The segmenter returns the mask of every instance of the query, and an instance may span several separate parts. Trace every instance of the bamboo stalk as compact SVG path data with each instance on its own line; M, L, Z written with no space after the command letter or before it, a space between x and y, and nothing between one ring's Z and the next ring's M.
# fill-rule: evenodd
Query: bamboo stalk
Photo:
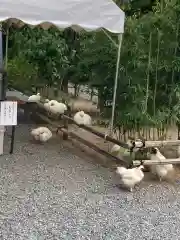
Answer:
M143 138L145 138L145 132L146 132L144 128L141 129L140 137L142 135Z
M178 45L178 39L179 33L180 23L178 22L176 30L176 39L177 43L175 48L174 51L174 55L176 58L178 47L179 43ZM171 84L172 89L173 88L174 80L175 72L174 67L172 71ZM169 105L169 110L171 108L172 100L172 93L170 96Z
M149 39L149 51L148 62L147 75L146 90L146 96L145 107L145 111L143 112L147 112L148 105L149 95L149 88L150 72L151 62L152 42L152 32L150 32Z
M158 139L159 139L161 135L161 131L158 127L157 132L157 133Z
M154 126L153 128L153 141L157 140L156 139L156 130Z
M146 131L145 138L146 139L148 139L148 135L149 129L146 129L145 133Z
M153 110L154 116L155 118L156 112L156 98L157 90L158 76L158 72L159 58L160 48L160 44L161 36L159 30L158 31L158 45L157 50L156 65L156 69L155 74L156 72L155 77L156 75L155 80L154 90L153 101Z
M118 140L121 140L121 134L120 125L118 128L119 133L118 131Z
M151 127L150 129L149 127L148 132L149 137L147 138L151 139Z

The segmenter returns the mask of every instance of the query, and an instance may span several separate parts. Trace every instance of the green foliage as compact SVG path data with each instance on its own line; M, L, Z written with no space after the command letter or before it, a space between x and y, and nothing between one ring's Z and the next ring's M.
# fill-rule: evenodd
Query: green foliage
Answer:
M34 65L27 62L26 59L16 57L8 61L8 77L9 83L13 83L12 84L15 88L23 90L24 89L30 89L32 84L37 82L37 67Z
M69 65L68 57L66 56L67 46L63 38L62 39L60 33L53 29L51 29L48 31L39 28L31 29L26 27L20 30L14 29L11 32L11 38L14 44L10 50L10 58L17 56L20 58L25 58L30 63L35 64L38 68L38 79L39 83L43 82L44 83L52 84L52 81L62 79L66 70Z
M137 18L135 15L127 19L122 52L121 65L121 79L122 83L119 84L118 102L121 104L118 107L117 121L122 124L127 125L134 125L135 123L141 126L146 125L160 125L161 123L166 124L170 122L178 120L179 111L176 111L179 104L179 100L176 96L179 91L179 47L178 43L179 35L179 14L180 2L173 0L175 1L164 1L164 3L158 3L156 7L153 9L153 13L150 12L147 14ZM151 53L149 47L151 44Z

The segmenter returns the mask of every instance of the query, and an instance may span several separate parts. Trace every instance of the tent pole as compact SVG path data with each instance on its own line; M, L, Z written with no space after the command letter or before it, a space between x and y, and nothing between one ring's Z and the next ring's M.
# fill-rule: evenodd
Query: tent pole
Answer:
M114 45L117 49L118 47L118 45L107 32L103 29L102 30L104 33Z
M5 100L3 98L4 95L3 76L4 78L3 73L3 36L2 31L3 31L2 27L2 23L0 23L0 101L1 101ZM3 153L4 137L4 133L5 129L4 126L0 126L0 155L4 154Z
M118 37L119 42L118 49L117 58L116 67L116 71L114 85L113 97L112 108L111 122L110 125L110 135L114 134L113 133L114 121L115 110L116 102L117 84L118 85L119 67L121 54L122 38L123 34L120 34Z

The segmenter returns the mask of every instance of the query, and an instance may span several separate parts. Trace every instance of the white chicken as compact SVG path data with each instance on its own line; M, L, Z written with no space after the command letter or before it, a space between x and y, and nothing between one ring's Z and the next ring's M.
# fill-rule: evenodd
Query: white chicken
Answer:
M53 114L57 115L58 114L65 114L63 113L67 110L67 106L63 103L59 103L59 102L55 100L52 100L48 102L49 106L49 111Z
M49 129L49 132L46 132L40 133L39 138L40 142L46 142L52 137L52 133Z
M77 112L74 116L74 118L73 118L76 123L80 125L85 125L87 126L92 124L92 120L90 116L87 114L83 112L85 111L81 111Z
M46 99L44 103L44 107L46 111L49 111L50 104L48 103L50 102L49 99Z
M150 168L150 169L153 174L158 176L160 181L168 175L168 173L173 171L174 169L173 165L171 164L160 165L160 164L158 165L152 165ZM158 148L152 148L151 153L150 159L152 160L156 160L161 161L165 159L166 159L160 152Z
M36 102L40 101L41 98L40 93L35 94L37 95L32 95L28 98L28 102Z
M40 132L40 128L35 128L37 129L33 129L31 132L32 137L33 136L35 140L39 140L39 136L41 131Z
M59 102L55 100L50 100L49 102L50 106L52 103L53 105Z
M142 170L143 168L144 170L144 166L141 165L141 166L135 168L129 169L128 169L124 167L117 167L116 173L120 175L121 179L122 182L125 187L129 188L129 189L132 193L132 191L135 185L139 183L143 180L144 176L144 174Z
M40 127L35 129L34 128L31 132L32 137L33 136L35 140L42 142L45 142L49 140L52 136L52 132L46 127Z

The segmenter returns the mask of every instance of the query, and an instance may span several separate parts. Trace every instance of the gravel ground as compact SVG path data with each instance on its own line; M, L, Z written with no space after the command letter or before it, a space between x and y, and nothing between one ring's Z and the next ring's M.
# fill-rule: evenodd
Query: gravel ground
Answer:
M102 239L106 240L133 240L180 239L180 189L178 182L174 184L151 182L145 181L132 193L121 190L117 187L118 181L118 177L108 169L104 168L87 158L83 159L72 154L69 150L54 139L46 145L38 145L32 144L29 140L29 131L27 126L17 126L15 150L13 155L7 154L8 150L8 137L6 137L5 155L1 156L0 166L1 170L0 179L0 239L16 240L53 240L60 239L71 240L75 239L79 240L87 239L98 240Z

